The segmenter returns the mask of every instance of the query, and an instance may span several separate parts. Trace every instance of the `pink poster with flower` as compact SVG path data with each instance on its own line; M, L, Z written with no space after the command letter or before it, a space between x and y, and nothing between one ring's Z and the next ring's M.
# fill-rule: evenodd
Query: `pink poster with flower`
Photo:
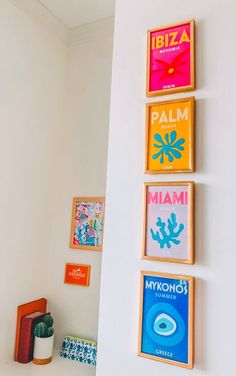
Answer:
M145 183L145 202L144 239L144 248L143 257L149 259L155 260L188 263L193 263L193 182L172 182L170 183Z
M166 94L170 92L176 92L190 90L194 89L194 20L183 23L163 28L151 30L148 33L148 54L147 77L147 96L159 95Z

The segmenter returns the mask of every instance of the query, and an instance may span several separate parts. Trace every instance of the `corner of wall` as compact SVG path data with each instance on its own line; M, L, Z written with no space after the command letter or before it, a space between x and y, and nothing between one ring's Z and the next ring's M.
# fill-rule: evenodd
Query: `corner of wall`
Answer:
M58 38L62 42L66 44L68 39L69 30L58 18L48 11L46 7L45 7L37 0L9 0L9 2L16 6L19 9L30 15L34 20L45 27L50 32Z

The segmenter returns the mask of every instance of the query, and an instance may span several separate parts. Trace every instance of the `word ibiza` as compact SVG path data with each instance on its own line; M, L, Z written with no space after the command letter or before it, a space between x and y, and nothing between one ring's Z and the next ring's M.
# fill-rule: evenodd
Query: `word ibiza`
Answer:
M180 45L185 42L190 42L190 39L185 29L182 31L175 31L161 35L153 36L151 42L151 46L152 50L155 49L159 49L165 47L169 47L173 46Z
M183 191L178 193L174 191L172 192L166 192L159 191L152 193L153 192L148 192L148 196L147 201L148 199L148 204L154 204L161 205L168 204L173 205L177 204L184 205L188 205L188 193L187 191Z
M181 280L179 284L172 284L165 282L159 282L145 280L145 289L153 290L156 291L167 292L171 293L184 294L184 295L188 294L188 285L182 281Z

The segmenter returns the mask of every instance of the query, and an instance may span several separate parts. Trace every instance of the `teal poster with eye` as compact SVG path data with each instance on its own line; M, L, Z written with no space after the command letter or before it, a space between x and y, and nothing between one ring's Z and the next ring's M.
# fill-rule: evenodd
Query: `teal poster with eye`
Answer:
M143 356L192 369L192 325L193 319L192 315L193 295L192 291L193 287L193 278L184 276L179 277L174 275L142 272L142 305L140 347L140 355Z

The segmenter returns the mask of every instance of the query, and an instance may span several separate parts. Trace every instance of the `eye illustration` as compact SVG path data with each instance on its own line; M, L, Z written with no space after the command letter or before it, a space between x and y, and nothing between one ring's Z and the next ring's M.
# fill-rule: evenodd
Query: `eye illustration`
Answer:
M158 335L165 336L169 336L175 332L177 328L177 327L176 323L172 317L164 313L160 313L156 318L154 324L154 330Z
M155 343L159 345L168 346L175 346L182 342L186 334L187 329L180 313L171 305L167 303L162 302L153 305L149 310L145 322L145 327L148 335L151 340Z

